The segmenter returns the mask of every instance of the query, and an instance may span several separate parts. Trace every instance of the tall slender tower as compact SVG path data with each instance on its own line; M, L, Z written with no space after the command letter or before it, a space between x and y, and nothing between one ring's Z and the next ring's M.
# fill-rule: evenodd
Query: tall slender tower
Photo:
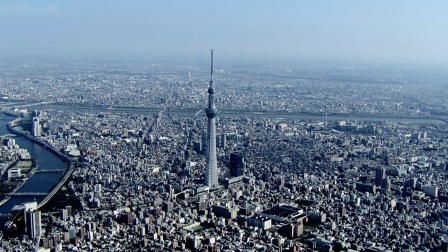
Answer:
M215 119L218 115L218 111L215 104L215 86L213 80L213 58L214 52L215 51L211 50L211 78L208 91L208 106L205 110L208 119L207 136L206 162L205 184L211 189L215 188L219 186L218 181L218 170L217 166L216 145L216 130Z

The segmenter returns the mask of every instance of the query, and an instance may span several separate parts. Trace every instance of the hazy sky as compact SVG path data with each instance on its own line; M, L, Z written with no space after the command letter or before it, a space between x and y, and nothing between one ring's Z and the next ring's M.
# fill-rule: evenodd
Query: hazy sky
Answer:
M431 63L448 63L448 1L386 0L365 1L355 0L290 0L277 1L249 0L223 0L219 1L203 0L118 1L78 0L51 1L45 0L23 2L18 0L1 0L0 5L0 54L8 56L17 55L24 57L47 56L105 56L124 57L141 55L192 58L202 57L209 54L209 49L215 49L220 56L229 59L315 60L348 61L387 61Z

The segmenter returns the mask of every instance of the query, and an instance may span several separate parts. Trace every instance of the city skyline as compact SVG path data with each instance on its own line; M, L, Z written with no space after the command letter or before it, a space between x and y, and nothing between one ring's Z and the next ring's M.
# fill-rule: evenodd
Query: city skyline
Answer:
M219 52L217 69L209 72L209 64L191 65L122 61L66 61L31 61L20 64L8 62L2 65L1 86L4 114L0 129L3 133L0 167L4 174L1 212L5 225L1 249L31 251L38 247L48 251L66 251L80 249L148 250L207 251L245 250L290 251L323 249L365 251L402 251L438 249L446 251L448 238L447 213L447 130L448 114L445 72L369 68L301 66L243 65L223 66ZM220 184L218 189L208 187L207 178L207 146L215 151ZM35 214L22 210L30 198L39 210ZM196 118L205 109L209 120ZM218 108L225 110L214 123ZM216 98L214 77L219 94Z
M447 6L440 1L431 1L421 4L415 1L377 2L363 3L352 1L324 2L286 1L281 4L262 1L211 3L198 1L148 2L133 2L127 3L98 1L93 3L85 1L34 1L28 2L4 1L0 6L2 37L0 44L0 52L5 57L129 57L202 59L205 49L212 48L220 52L224 60L325 61L349 61L426 63L447 64L448 40Z
M3 112L0 121L0 251L7 251L247 251L448 251L448 72L448 6L434 0L421 3L413 0L363 2L352 0L328 1L274 1L258 0L215 2L197 1L64 1L46 0L29 2L6 0L0 3L0 104ZM214 50L219 61L214 66Z

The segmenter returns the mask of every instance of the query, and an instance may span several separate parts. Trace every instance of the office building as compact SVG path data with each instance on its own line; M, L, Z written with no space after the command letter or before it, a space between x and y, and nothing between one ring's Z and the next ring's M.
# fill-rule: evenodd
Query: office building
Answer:
M231 177L235 177L242 176L244 173L244 171L246 164L244 160L244 157L243 153L239 152L235 152L237 153L231 153L230 156L230 160L229 164L230 174Z
M40 121L39 117L34 117L32 120L32 130L33 136L37 137L40 136L41 136L41 130L42 132L41 128Z
M377 187L381 186L382 180L386 178L386 170L383 168L376 168L375 184Z
M41 223L41 212L37 210L30 210L26 212L26 232L29 236L30 238L34 239L42 234Z

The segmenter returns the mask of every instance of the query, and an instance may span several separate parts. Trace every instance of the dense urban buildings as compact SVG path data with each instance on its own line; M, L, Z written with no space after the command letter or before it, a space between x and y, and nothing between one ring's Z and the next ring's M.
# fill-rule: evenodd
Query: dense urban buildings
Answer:
M136 63L103 62L89 65L63 66L35 64L37 68L25 66L5 66L0 85L5 110L21 116L28 126L29 135L76 159L76 167L56 200L65 204L47 203L51 210L37 209L35 202L17 208L25 216L22 233L0 241L3 250L80 251L328 251L411 251L446 250L448 236L447 157L448 137L446 123L448 91L443 89L444 79L440 75L402 69L391 69L292 65L278 66L219 65L212 73L208 91L203 87L208 81L208 62L200 65L169 66L164 63ZM2 139L1 160L11 165L23 152L10 135ZM209 149L214 143L217 178L207 179ZM220 178L220 190L204 191L204 183ZM39 115L40 136L34 134L33 118ZM213 76L219 76L219 96L215 96ZM194 115L206 104L213 113ZM215 100L225 111L217 117ZM59 94L45 95L47 90L61 90ZM209 124L212 117L213 121L214 141ZM42 92L25 92L31 88ZM406 88L409 82L415 89Z

